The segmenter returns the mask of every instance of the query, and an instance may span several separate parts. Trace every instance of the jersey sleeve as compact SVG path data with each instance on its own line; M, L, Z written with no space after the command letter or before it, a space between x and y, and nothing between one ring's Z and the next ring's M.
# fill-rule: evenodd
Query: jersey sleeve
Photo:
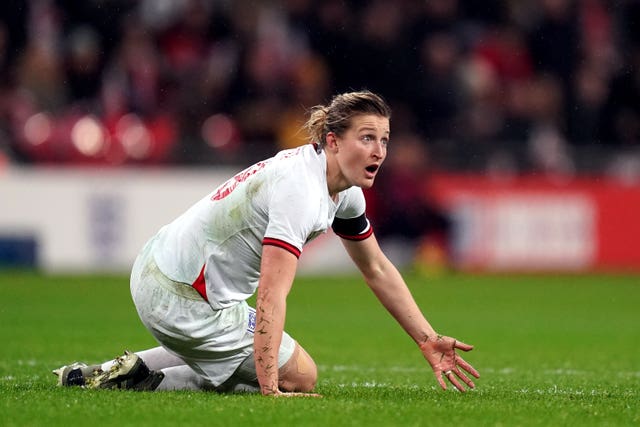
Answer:
M271 245L280 247L299 257L302 251L302 247L313 230L316 221L318 201L317 193L313 188L305 184L304 180L293 179L289 176L281 179L274 185L268 206L269 212L269 218L262 245Z
M369 221L365 214L366 206L364 195L361 188L357 187L352 187L347 190L344 198L341 202L333 222L332 227L333 231L339 236L344 239L356 241L364 240L373 234L373 230Z

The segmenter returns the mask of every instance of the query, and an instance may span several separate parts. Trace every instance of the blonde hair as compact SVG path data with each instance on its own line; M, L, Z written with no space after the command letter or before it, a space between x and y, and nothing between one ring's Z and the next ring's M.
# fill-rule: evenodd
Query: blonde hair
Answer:
M309 118L303 128L308 132L310 143L317 143L320 150L325 144L327 133L332 132L339 136L343 135L346 130L351 126L351 119L355 116L365 114L373 114L391 119L391 109L382 97L369 91L358 91L340 94L333 97L330 103L326 106L322 105L318 105L311 108Z

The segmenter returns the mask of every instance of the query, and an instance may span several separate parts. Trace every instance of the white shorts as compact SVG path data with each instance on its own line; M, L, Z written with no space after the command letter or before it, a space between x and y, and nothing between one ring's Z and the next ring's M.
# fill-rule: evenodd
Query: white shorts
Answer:
M239 381L257 382L253 360L253 342L255 323L255 310L245 302L220 310L214 310L191 285L172 281L159 270L151 253L152 241L147 244L134 263L131 276L131 294L139 316L145 326L162 346L183 360L212 387L216 388L235 375ZM292 357L296 342L285 331L283 335L278 357L280 368Z

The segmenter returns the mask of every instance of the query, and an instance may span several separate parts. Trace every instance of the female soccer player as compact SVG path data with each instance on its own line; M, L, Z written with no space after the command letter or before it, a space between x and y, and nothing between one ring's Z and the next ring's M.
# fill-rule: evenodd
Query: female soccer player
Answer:
M437 333L420 311L398 270L381 251L365 212L365 201L362 189L370 188L386 156L390 133L390 109L382 98L367 90L336 95L327 106L314 107L305 126L311 136L311 144L283 151L240 172L198 202L171 223L163 227L146 245L136 260L131 273L131 292L139 317L161 346L145 351L125 354L115 360L92 366L77 363L55 370L61 385L85 385L92 388L130 388L142 390L209 389L220 391L259 391L264 395L311 396L317 380L317 369L312 357L284 330L287 296L293 284L298 260L306 243L332 226L375 295L417 345L430 365L441 387L446 390L445 376L460 392L475 386L467 374L478 377L478 372L457 354L457 350L470 351L472 346ZM245 301L256 292L257 296L255 311Z

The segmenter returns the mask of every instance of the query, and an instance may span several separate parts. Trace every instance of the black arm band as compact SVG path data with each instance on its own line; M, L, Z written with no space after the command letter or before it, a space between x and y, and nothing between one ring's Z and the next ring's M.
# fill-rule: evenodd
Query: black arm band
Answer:
M333 222L332 228L335 233L341 237L353 240L359 240L367 237L371 234L371 230L369 222L364 213L356 218L344 219L336 217Z

